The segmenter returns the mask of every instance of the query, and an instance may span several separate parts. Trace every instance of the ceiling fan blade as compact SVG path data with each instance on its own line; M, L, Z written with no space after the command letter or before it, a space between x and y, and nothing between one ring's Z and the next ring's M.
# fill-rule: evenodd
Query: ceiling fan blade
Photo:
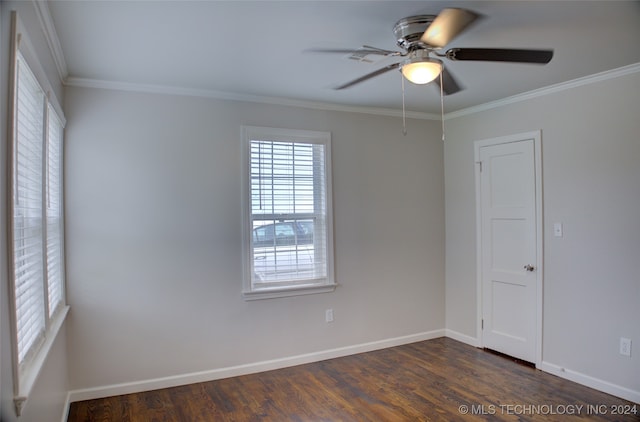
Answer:
M544 64L549 63L553 56L553 50L507 49L473 48L454 48L447 51L445 55L449 60L486 61L508 62L529 63L533 63Z
M450 72L445 68L443 68L442 73L442 81L443 87L442 91L444 95L450 95L458 92L464 89L456 80ZM440 75L433 81L440 87Z
M334 89L337 90L345 89L374 77L385 73L391 70L396 69L400 66L400 62L394 63L367 74L356 79L335 87Z
M368 46L364 46L356 49L324 48L313 48L304 50L305 53L326 53L345 54L349 54L368 55L370 54L387 56L385 55L400 55L401 53L396 51L386 50L375 47Z
M431 46L440 48L446 45L466 29L472 23L480 17L480 15L466 9L452 8L448 8L441 11L440 13L428 27L422 36L421 41Z

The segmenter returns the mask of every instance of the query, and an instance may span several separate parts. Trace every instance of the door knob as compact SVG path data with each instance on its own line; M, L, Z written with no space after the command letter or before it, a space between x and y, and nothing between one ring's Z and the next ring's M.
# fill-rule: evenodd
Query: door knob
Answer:
M535 269L535 267L531 265L526 265L525 264L524 269L529 272L533 272Z

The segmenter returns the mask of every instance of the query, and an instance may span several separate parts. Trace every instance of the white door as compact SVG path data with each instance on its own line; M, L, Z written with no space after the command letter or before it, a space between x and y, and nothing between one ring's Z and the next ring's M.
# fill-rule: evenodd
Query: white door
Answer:
M537 186L536 145L539 140L539 132L500 139L481 141L476 145L479 185L479 200L480 248L481 328L483 346L529 362L537 362L538 345L541 320L540 314L541 272L538 254L538 216L539 190Z

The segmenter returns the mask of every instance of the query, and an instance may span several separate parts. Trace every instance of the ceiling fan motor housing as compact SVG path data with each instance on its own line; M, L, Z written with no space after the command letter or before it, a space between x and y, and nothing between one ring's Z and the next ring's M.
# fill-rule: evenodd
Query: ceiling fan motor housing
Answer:
M419 15L400 19L394 26L393 31L397 41L398 46L408 51L412 50L419 46L423 47L424 45L420 40L426 30L436 17L435 15Z

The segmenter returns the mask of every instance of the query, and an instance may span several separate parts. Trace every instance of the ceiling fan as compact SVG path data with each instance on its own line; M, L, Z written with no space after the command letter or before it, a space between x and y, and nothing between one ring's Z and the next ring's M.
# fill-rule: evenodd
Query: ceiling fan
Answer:
M334 87L338 90L348 88L374 77L399 68L406 79L417 84L425 84L435 80L444 95L451 95L463 89L443 65L442 57L454 61L486 61L545 64L553 58L553 50L529 49L463 48L451 48L443 53L442 49L481 16L467 9L453 8L446 8L437 15L420 15L404 18L397 22L393 29L398 45L405 51L392 51L369 46L364 46L356 50L334 49L312 49L307 51L323 53L348 53L352 59L370 61L365 58L370 55L378 55L388 57L397 57L397 61L358 78Z

